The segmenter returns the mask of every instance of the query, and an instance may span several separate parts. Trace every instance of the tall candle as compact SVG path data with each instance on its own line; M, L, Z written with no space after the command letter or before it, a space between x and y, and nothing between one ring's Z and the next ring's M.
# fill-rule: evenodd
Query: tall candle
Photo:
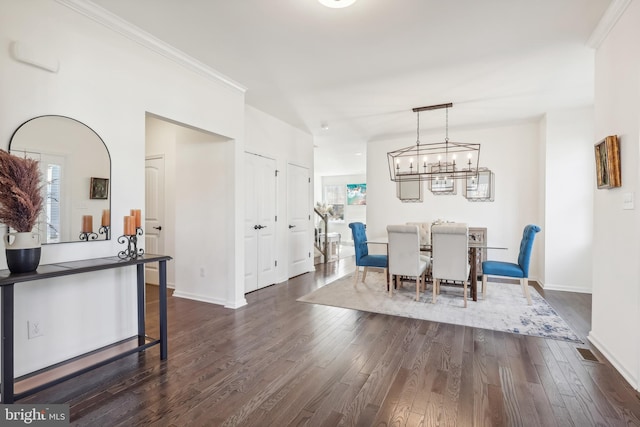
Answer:
M132 215L135 219L135 226L136 228L140 228L141 226L141 210L139 209L131 209L131 217Z
M110 212L108 209L104 209L106 210L103 210L102 215L101 226L105 227L106 226L110 226Z
M135 217L131 216L124 216L124 235L132 236L136 234L135 227Z
M90 215L83 215L82 218L82 232L85 233L91 233L93 230L92 220L92 216Z

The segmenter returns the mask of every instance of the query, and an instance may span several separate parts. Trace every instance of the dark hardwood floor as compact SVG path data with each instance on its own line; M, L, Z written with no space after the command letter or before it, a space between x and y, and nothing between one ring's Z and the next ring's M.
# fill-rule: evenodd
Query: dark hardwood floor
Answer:
M18 403L70 403L72 425L93 426L125 426L148 425L173 426L284 426L293 425L326 426L342 425L447 426L605 426L640 425L640 399L632 388L585 339L590 327L591 295L546 291L543 295L585 341L583 345L493 331L296 302L297 298L354 269L350 259L318 266L318 272L306 274L247 295L248 305L236 310L169 296L169 360L160 363L158 347L129 357L26 398ZM157 289L148 286L148 319L157 319ZM598 361L585 360L576 349L592 349ZM158 326L155 320L148 325L150 335L157 333Z

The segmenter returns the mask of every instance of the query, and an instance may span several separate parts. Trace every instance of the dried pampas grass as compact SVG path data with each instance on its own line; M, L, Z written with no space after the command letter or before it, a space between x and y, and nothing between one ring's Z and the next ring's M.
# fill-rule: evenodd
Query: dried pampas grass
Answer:
M41 192L42 184L38 161L32 159L18 157L0 149L0 223L3 223L19 232L28 232L33 230L43 206L43 200Z

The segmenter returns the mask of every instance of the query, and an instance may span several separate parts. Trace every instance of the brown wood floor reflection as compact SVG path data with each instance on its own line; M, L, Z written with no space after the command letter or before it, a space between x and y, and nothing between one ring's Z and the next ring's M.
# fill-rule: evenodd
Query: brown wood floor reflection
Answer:
M157 346L140 355L133 355L18 402L70 403L72 425L101 426L159 425L164 426L290 426L378 425L413 426L541 426L640 425L640 402L636 393L585 339L590 327L591 295L547 291L542 294L586 343L582 345L466 327L295 302L297 298L354 269L352 260L339 260L310 273L247 295L248 305L238 310L169 296L169 361L160 362ZM148 286L149 335L157 333L157 291ZM576 348L591 349L599 361L584 360Z

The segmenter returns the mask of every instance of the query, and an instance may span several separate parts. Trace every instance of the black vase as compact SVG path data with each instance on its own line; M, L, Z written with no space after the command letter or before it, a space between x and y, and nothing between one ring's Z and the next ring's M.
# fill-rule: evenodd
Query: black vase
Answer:
M23 273L35 271L39 265L41 254L41 250L38 235L30 232L17 232L15 233L10 233L4 236L6 251L7 264L11 273Z
M13 273L23 273L35 271L39 265L41 254L41 247L36 248L16 249L6 249L6 254L8 269Z

